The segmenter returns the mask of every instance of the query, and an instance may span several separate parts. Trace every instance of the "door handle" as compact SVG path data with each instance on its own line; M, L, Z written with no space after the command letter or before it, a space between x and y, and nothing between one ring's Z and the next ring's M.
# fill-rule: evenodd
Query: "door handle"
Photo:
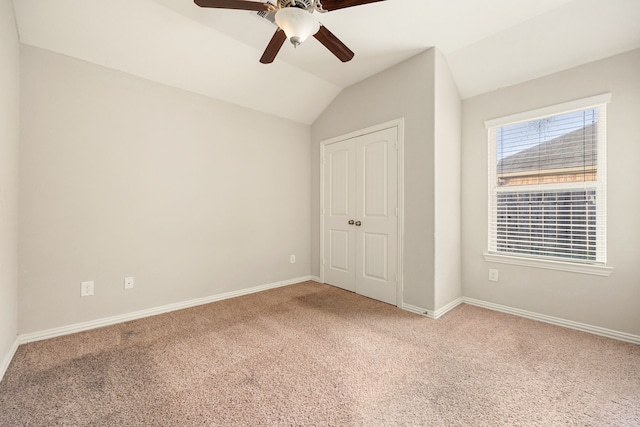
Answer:
M354 220L349 220L348 223L349 225L353 225L354 224Z
M361 226L361 221L356 221L355 224L357 226Z

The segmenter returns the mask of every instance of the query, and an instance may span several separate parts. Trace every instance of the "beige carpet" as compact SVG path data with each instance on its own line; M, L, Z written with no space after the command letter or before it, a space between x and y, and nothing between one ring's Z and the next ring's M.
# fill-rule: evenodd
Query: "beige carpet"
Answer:
M640 426L640 346L630 344L465 305L434 321L333 287L309 282L68 336L21 346L0 385L0 426L98 425L103 426L184 426L193 425L224 426L328 425L343 426Z

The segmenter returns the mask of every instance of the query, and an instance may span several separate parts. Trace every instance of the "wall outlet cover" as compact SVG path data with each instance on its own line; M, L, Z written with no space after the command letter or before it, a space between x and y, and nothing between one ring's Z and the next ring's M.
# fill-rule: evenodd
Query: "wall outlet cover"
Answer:
M81 296L89 296L94 295L94 282L92 281L83 281L85 282L81 282Z

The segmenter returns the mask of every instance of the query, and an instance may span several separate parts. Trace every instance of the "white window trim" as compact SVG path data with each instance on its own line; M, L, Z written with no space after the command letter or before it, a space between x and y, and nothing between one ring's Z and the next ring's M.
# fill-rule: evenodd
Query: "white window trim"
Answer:
M497 127L529 121L531 121L553 115L572 112L590 108L609 103L612 96L610 92L603 94L555 105L524 112L485 121L485 128Z
M573 263L551 260L499 254L491 253L483 253L485 261L489 262L514 265L537 268L579 273L608 277L613 271L613 267L604 265L594 264Z
M489 158L489 177L496 166L495 147L491 134L497 127L535 120L553 115L568 113L585 109L603 106L610 102L612 97L611 92L590 97L497 118L485 121L485 126L488 130L489 146L488 152ZM497 263L578 273L609 277L614 268L603 263L566 262L529 256L488 252L483 253L485 261ZM600 150L599 146L598 153L598 171L605 171L603 186L606 189L606 150ZM488 208L490 212L495 201L492 195L492 183L489 179L488 198ZM598 194L599 200L603 200L606 207L606 190L604 195ZM604 141L602 133L598 139ZM605 131L601 126L598 133ZM604 237L606 246L606 226ZM527 186L534 190L536 186ZM603 221L600 217L596 221ZM487 241L487 247L491 243ZM604 111L606 116L606 107Z

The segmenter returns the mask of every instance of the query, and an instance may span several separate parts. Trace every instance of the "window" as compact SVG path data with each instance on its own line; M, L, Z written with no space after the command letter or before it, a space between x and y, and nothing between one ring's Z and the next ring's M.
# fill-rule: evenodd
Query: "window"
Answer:
M607 94L485 122L489 132L489 192L488 247L489 254L532 259L602 265L606 264L606 105L610 100L610 94Z

